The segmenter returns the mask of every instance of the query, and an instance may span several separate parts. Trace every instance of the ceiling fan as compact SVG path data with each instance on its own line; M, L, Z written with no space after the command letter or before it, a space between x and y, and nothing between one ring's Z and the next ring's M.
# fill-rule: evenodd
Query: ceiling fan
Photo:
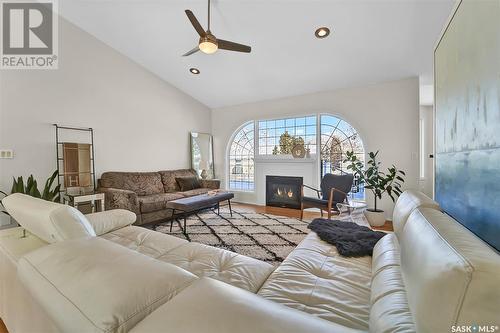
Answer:
M187 16L194 28L200 36L199 42L197 46L190 51L184 54L183 56L188 56L193 54L201 50L203 52L207 54L211 54L215 53L218 49L222 49L232 51L250 53L252 48L249 46L221 39L215 37L210 30L210 0L208 0L208 29L205 31L202 27L192 11L188 10L184 10Z

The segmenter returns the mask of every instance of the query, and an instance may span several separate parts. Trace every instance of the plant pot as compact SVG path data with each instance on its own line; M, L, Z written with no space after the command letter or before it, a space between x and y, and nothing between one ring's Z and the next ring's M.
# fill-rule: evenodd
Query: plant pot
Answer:
M380 210L375 211L372 209L367 209L363 212L370 225L375 227L379 227L384 225L386 221L384 211Z

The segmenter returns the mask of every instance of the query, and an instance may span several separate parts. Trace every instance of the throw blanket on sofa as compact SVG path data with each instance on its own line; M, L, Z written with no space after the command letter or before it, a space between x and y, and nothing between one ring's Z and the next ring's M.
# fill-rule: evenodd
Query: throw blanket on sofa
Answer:
M336 220L332 220L317 218L312 221L308 226L308 228L317 233L320 238L321 239L335 246L340 254L347 257L357 257L369 255L371 256L375 245L379 239L386 235L384 232L374 231L367 227L359 225L353 222L348 222Z

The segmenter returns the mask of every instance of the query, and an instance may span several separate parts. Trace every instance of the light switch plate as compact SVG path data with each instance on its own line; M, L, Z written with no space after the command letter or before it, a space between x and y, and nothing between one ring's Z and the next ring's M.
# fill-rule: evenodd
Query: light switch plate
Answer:
M12 149L4 149L0 150L0 158L3 159L12 159L14 157L14 153Z

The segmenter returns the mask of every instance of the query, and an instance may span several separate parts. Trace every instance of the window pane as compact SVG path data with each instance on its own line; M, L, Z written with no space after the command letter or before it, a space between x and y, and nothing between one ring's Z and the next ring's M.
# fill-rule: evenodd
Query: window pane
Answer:
M320 131L321 145L320 149L321 167L321 176L327 173L340 174L345 174L351 172L347 167L347 163L344 163L347 151L354 151L357 157L364 163L364 155L363 144L359 135L353 127L345 121L333 116L327 115L322 115L320 119ZM351 199L364 200L364 187L356 178L353 187L350 193ZM311 145L311 154L313 149Z
M285 124L287 127L291 127L295 126L295 120L294 118L290 118L285 120Z
M252 121L246 125L235 135L230 147L229 158L229 188L235 190L254 190L254 174L254 124ZM259 126L262 127L264 122L259 122ZM266 141L259 140L259 144ZM263 130L264 133L267 130Z
M307 126L306 129L306 135L315 135L316 133L316 126Z
M306 118L306 125L312 125L316 126L316 116L310 116Z
M293 127L288 127L287 126L286 131L289 135L294 136L295 134L295 128Z
M259 149L259 154L271 155L284 154L291 155L291 149L297 144L306 144L307 139L309 139L309 144L316 144L316 116L302 117L282 119L272 120L265 121L266 125L266 130L259 130L259 147L265 147L265 149ZM265 144L261 139L266 139ZM308 121L311 125L307 126Z

